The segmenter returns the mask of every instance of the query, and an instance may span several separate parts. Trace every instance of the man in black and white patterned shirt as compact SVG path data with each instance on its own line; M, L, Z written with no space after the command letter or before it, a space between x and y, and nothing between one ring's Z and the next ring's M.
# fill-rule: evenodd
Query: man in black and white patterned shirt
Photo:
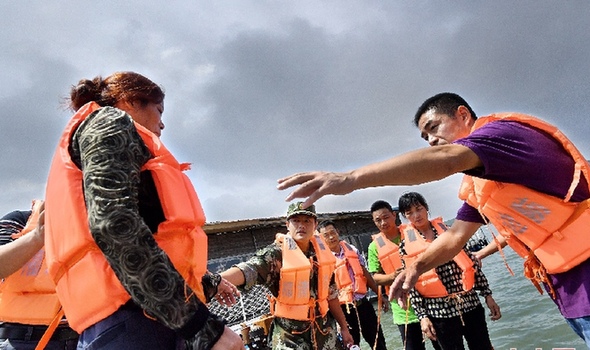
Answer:
M445 290L445 296L437 297L426 297L423 288L421 293L416 288L410 291L412 305L421 323L422 332L432 340L436 340L443 349L464 349L463 336L471 350L493 350L485 319L485 313L476 291L484 298L491 313L491 320L498 320L501 316L500 309L493 298L487 279L481 269L478 260L470 253L466 249L464 254L470 257L468 264L474 268L472 289L464 290L464 279L468 278L458 263L453 260L437 267L435 273ZM425 241L430 242L440 235L441 227L433 225L428 218L428 204L422 195L416 192L410 192L402 195L399 200L399 209L401 214L409 220L410 224L404 226L420 235ZM399 246L400 256L406 260L408 253L409 234L403 238Z

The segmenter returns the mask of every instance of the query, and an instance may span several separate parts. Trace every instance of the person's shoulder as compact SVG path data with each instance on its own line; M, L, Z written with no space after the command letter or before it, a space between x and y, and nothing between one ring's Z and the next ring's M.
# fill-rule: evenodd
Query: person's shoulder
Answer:
M282 256L282 246L281 242L277 242L275 241L262 248L258 251L258 255L263 255L270 256L268 255L275 256Z
M127 149L120 144L125 143L132 143L141 142L141 138L130 115L124 111L114 107L107 106L99 108L87 117L79 126L75 132L72 139L72 147L75 151L81 145L86 145L88 150L94 147L103 147L107 148L118 147L123 147L123 151L131 151L131 148Z
M12 235L21 232L24 228L30 215L31 215L31 211L13 211L0 218L0 245L8 243L12 240Z
M367 256L369 260L373 260L373 258L377 258L378 254L378 251L377 246L373 240L368 246L367 249Z
M90 114L88 118L98 118L113 117L128 116L128 114L124 111L118 108L111 106L105 106L97 109L93 112Z
M357 253L359 253L359 250L354 244L344 241L348 246L353 251Z
M105 106L97 109L93 112L84 120L80 126L79 131L83 131L87 129L93 130L96 129L105 129L110 128L114 126L132 125L133 122L131 116L123 110L113 107L109 106Z
M480 117L476 122L474 130L468 135L452 142L455 144L459 144L467 147L474 151L477 149L484 149L502 147L498 145L513 144L518 141L514 140L526 140L534 133L539 132L535 128L523 122L511 119L500 118L498 115L490 115L488 116Z
M491 129L495 134L499 131L510 131L515 128L520 129L530 129L535 130L538 128L531 124L535 122L545 123L541 120L533 116L529 115L505 112L506 113L498 113L492 114L478 118L477 123L481 124L479 128L480 132ZM531 120L534 122L529 122Z

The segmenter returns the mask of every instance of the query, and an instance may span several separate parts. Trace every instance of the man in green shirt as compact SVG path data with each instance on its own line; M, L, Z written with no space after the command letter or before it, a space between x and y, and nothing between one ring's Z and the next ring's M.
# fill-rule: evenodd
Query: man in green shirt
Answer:
M373 240L368 247L368 271L372 274L375 281L378 285L389 287L392 283L400 270L401 261L397 252L397 245L399 245L401 238L398 226L400 223L397 213L387 201L380 200L373 203L370 210L372 215L373 221L379 230L379 234L373 236ZM400 307L396 301L391 301L391 307L394 324L398 326L405 349L410 350L425 350L425 345L419 320L409 304L407 310ZM393 268L384 266L396 266L398 269L386 274L385 270L390 270ZM432 342L434 349L439 350L440 348L437 343ZM375 241L379 239L387 239L379 245ZM399 263L392 263L393 259L399 261ZM388 247L390 254L386 253ZM392 242L395 246L393 246L388 242Z

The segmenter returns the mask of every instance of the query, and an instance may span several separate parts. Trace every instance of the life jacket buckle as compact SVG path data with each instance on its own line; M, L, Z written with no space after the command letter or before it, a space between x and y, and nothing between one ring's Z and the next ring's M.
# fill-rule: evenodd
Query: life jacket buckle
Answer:
M562 240L564 237L562 233L558 230L556 231L551 235L556 239L559 240Z

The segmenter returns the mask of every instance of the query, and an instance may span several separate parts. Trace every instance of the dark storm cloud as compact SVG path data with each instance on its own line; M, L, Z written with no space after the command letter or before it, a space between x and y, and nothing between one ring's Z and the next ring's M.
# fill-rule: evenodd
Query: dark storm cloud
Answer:
M27 205L32 197L41 196L50 157L69 113L60 108L61 99L78 79L110 74L117 70L137 70L163 85L167 94L163 140L180 160L194 163L190 173L210 220L222 220L283 215L285 193L274 190L277 178L302 170L346 170L424 146L411 122L415 109L424 99L443 90L462 93L479 115L502 111L526 112L542 117L562 128L588 157L589 72L590 42L590 5L584 1L454 2L418 1L410 3L304 2L248 2L226 5L210 2L174 2L162 7L159 3L111 2L96 4L46 3L32 7L20 2L0 5L3 20L0 35L0 98L3 114L0 124L3 169L0 175L0 208L4 212ZM322 198L317 207L325 211L364 210L378 197L394 202L407 187L367 190L344 197ZM441 182L412 189L432 192L431 207L443 210L440 214L451 218L459 204L455 192L460 176Z

